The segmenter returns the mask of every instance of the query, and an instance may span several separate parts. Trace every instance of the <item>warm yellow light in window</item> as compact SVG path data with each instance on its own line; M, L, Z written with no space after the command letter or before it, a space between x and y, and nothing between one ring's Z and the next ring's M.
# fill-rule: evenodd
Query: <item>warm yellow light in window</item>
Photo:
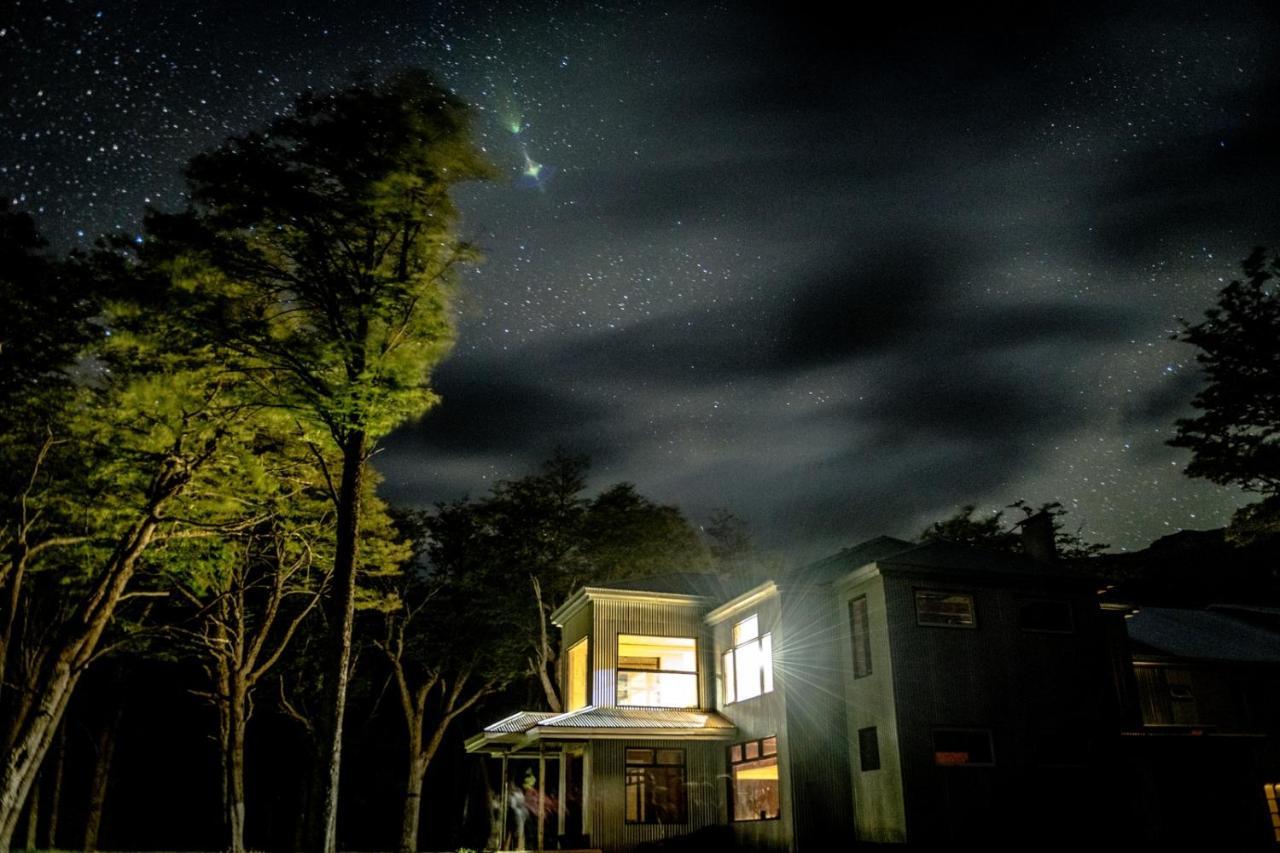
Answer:
M568 651L566 664L567 676L567 701L566 710L573 711L585 707L588 703L588 641L586 637L571 646Z

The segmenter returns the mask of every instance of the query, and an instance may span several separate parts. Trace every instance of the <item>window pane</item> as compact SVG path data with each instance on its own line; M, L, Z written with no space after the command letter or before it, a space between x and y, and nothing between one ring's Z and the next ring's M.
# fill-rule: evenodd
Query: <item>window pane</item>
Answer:
M777 753L777 738L775 737L764 738L762 742L762 752L766 755L772 755Z
M654 759L654 751L651 749L627 749L625 753L626 764L652 764Z
M758 616L754 613L753 615L735 625L732 634L732 641L735 646L756 638L759 632L758 623Z
M763 669L763 692L768 693L773 691L772 643L771 634L767 634L763 635L760 641L761 649L761 665Z
M773 819L779 817L779 775L776 755L732 765L733 820L738 821Z
M750 642L735 649L736 663L736 693L738 701L752 698L761 694L761 650L758 642Z
M684 750L656 750L638 750L627 750L628 760L625 777L625 820L629 823L680 824L687 822L685 783ZM639 765L630 761L633 755L655 757L659 760L658 764Z
M857 679L872 674L871 650L867 604L867 599L865 595L854 599L849 602L849 608L852 636L852 643L854 675Z
M877 727L860 728L858 732L859 738L860 768L863 772L877 770L881 768L878 741Z
M618 670L617 677L617 705L689 708L698 706L697 677L692 673L682 673Z
M618 639L618 659L620 668L685 672L696 673L696 646L694 638L640 636L621 634Z
M573 711L585 707L588 703L587 694L588 672L588 640L584 638L572 646L568 652L566 665L567 673L567 711Z
M725 652L723 656L723 673L725 698L724 700L727 705L736 701L736 695L735 682L736 678L735 671L735 659L733 649Z
M744 757L749 760L758 758L760 753L759 750L759 743L754 741L744 745Z
M975 625L973 599L971 594L954 592L917 590L915 594L918 623L924 625L971 627Z

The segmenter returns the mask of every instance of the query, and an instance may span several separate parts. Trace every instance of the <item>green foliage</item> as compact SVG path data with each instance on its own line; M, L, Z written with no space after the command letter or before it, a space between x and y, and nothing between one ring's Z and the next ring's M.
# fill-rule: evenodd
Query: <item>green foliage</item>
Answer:
M437 400L428 383L430 370L453 346L452 290L456 270L478 257L455 233L456 212L448 192L456 183L488 177L492 171L469 141L467 111L459 101L420 72L405 72L383 84L300 98L295 111L275 121L267 131L231 139L219 149L193 159L187 174L193 206L181 216L151 215L147 225L155 239L148 253L196 301L190 316L219 348L246 360L267 400L290 408L341 444L354 432L374 440L405 420L423 415Z
M1280 295L1274 285L1280 260L1259 247L1242 263L1244 278L1231 281L1219 294L1217 304L1205 312L1205 319L1195 325L1187 324L1175 338L1199 348L1197 359L1208 382L1191 403L1200 414L1177 421L1177 434L1168 444L1191 449L1194 457L1184 473L1267 495L1280 494Z

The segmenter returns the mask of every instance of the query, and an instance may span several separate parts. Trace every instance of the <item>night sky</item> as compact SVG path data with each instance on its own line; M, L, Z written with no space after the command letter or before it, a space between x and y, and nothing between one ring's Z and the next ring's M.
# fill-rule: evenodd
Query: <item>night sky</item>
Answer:
M1280 245L1280 20L1274 3L1081 4L1029 18L940 16L904 3L898 18L841 5L853 24L814 4L486 4L479 2L23 2L0 13L0 190L33 214L58 248L89 245L102 231L136 231L144 207L181 205L181 165L193 154L272 119L303 89L332 87L408 64L425 65L477 109L478 140L507 178L463 192L464 231L488 256L463 282L459 347L436 374L444 404L421 423L399 430L376 460L392 502L418 505L487 491L495 480L528 473L557 446L592 455L595 485L630 479L648 496L680 505L695 522L724 506L748 520L762 543L800 559L880 533L911 536L965 502L995 509L1016 499L1061 501L1088 538L1131 549L1177 529L1221 526L1243 495L1181 476L1188 454L1163 445L1199 384L1191 347L1168 340L1180 316L1197 319L1254 244Z

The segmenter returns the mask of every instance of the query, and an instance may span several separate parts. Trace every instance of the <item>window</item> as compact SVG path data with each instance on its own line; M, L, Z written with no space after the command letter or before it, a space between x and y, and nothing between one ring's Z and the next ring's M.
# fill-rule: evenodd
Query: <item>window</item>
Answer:
M626 748L625 753L625 819L627 823L658 824L687 824L686 768L685 749Z
M780 817L779 780L776 736L731 746L729 751L732 821L742 821L771 820Z
M573 711L586 707L588 703L588 639L584 637L569 648L566 658L567 688L566 692L567 698L566 711Z
M872 674L871 650L867 604L867 598L864 594L848 602L852 635L854 678L861 678Z
M975 627L974 597L967 593L933 590L916 590L915 595L918 624L924 626L962 627L969 628Z
M1280 784L1269 784L1264 784L1264 794L1275 841L1280 843L1280 798Z
M1019 603L1019 626L1025 631L1049 633L1072 633L1074 629L1070 602L1059 600L1030 600Z
M685 708L698 706L696 641L692 638L647 636L620 634L618 638L617 705Z
M877 728L873 727L858 729L860 767L863 772L878 770L881 768Z
M994 764L993 750L990 731L985 729L937 729L933 732L935 764L941 766L990 766Z
M731 642L734 646L722 655L724 682L725 704L746 700L773 691L772 653L772 633L759 634L758 615L754 614L733 626Z

